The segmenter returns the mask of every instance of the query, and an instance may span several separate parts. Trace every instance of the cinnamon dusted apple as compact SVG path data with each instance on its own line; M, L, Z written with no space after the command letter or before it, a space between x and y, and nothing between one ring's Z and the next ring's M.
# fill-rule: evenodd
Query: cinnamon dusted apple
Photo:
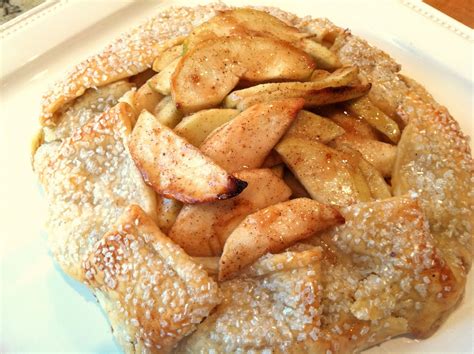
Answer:
M246 187L247 183L232 176L204 155L196 148L177 135L170 129L160 123L153 115L144 110L138 119L130 140L130 149L131 155L146 182L160 194L174 198L180 201L189 203L204 202L230 198L238 194Z
M289 82L260 84L249 88L234 91L225 98L224 105L227 107L244 109L254 104L258 103L286 98L305 98L305 107L323 106L333 103L343 102L355 98L360 97L368 93L371 87L370 83L357 83L357 70L351 67L346 67L336 70L335 72L308 82Z
M221 281L233 278L249 265L253 263L259 258L267 253L279 253L298 242L303 240L314 234L330 227L344 222L344 219L335 208L317 202L306 198L300 198L270 206L247 216L229 236L225 244L219 267L219 277Z
M169 233L170 238L179 245L189 254L193 256L208 256L220 255L228 237L231 233L247 215L274 204L288 200L291 192L288 186L268 169L255 169L251 170L245 170L235 173L236 177L249 183L246 189L236 197L224 202L218 202L195 205L187 205L182 209Z
M295 119L304 104L304 100L300 99L283 99L275 101L257 104L244 111L227 124L215 130L203 143L200 148L201 151L215 161L221 166L230 172L241 170L245 168L256 168L260 167L271 150L284 134Z
M186 39L185 44L186 48L191 48L201 42L206 40L229 35L249 35L278 38L286 41L299 48L304 50L314 58L318 66L324 69L334 69L340 66L337 56L330 50L321 44L311 39L309 33L302 32L265 12L253 9L245 8L240 8L222 12L208 21L194 29L191 35Z
M242 80L255 83L278 80L308 80L315 67L315 63L308 54L284 41L272 38L243 36L228 36L202 42L184 55L179 62L171 81L171 94L178 108L187 113L218 106L226 96Z

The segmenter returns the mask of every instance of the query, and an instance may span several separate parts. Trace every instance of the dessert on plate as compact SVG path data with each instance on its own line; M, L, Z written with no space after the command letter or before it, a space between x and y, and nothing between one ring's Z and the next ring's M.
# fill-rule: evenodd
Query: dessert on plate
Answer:
M263 352L347 353L360 351L402 334L424 339L432 334L461 301L471 264L474 209L474 167L468 140L446 108L437 103L423 86L400 73L400 65L385 53L325 19L300 18L275 8L234 8L222 4L167 9L122 36L98 54L80 63L44 96L40 131L34 142L33 166L48 199L48 242L54 258L65 273L89 287L108 316L114 337L126 353Z

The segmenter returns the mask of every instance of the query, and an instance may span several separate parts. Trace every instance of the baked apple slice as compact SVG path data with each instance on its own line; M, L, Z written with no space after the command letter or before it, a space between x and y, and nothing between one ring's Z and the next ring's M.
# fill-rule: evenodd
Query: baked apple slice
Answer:
M325 144L345 133L344 129L339 126L328 118L325 118L311 112L302 110L299 113L297 117L285 135L285 137L298 137L310 140L315 140Z
M263 11L246 8L240 8L220 12L219 14L194 29L185 41L186 48L192 48L203 41L219 37L234 35L250 35L271 36L289 42L294 42L309 36L309 34L300 32L297 28L290 26L273 16Z
M271 83L258 85L248 88L234 91L225 98L224 105L231 108L240 107L240 103L244 100L254 96L259 96L278 95L282 97L294 97L294 94L290 94L292 90L300 90L304 89L309 90L318 90L329 87L338 87L350 85L352 83L358 78L358 68L354 67L343 67L331 73L320 70L313 71L311 81L307 83L296 82L276 83Z
M290 98L303 98L305 101L305 108L312 108L325 105L342 102L363 96L369 92L371 88L371 83L351 86L326 87L319 89L313 89L311 83L305 82L296 82L294 83L289 83L275 84L280 86L278 91L268 94L254 95L240 102L238 108L242 110L255 104L263 102L277 100L283 97ZM262 84L265 85L273 85L271 84Z
M366 180L370 190L372 196L374 200L378 200L387 199L392 197L391 188L386 182L382 175L373 165L368 162L363 158L360 159L359 167Z
M232 233L225 243L219 266L219 280L223 281L233 277L243 269L250 265L266 253L278 253L297 242L327 228L344 222L344 218L335 208L307 198L300 198L270 206L246 217Z
M332 74L328 71L319 69L315 69L317 70L314 70L310 79L310 81L318 81L326 78Z
M353 114L362 118L367 121L370 125L382 133L390 139L395 145L399 141L401 133L398 124L372 103L368 97L364 96L356 100L347 103L346 106L349 111Z
M323 107L322 112L321 109L319 110L322 115L329 118L344 129L346 133L358 138L374 140L379 140L380 133L369 124L363 119L359 117L355 117L349 114L348 112L332 108L334 107Z
M157 196L156 205L157 203L157 219L156 224L167 236L171 228L175 222L179 213L183 206L182 203L174 199L161 196Z
M135 92L132 104L138 115L142 110L146 110L152 112L164 97L163 95L153 90L148 83L143 85Z
M306 80L310 78L315 66L313 59L305 52L284 41L272 38L244 36L244 37L231 36L229 37L221 37L203 42L188 51L180 60L171 80L171 94L178 108L187 113L217 106L236 85L241 80L254 83L278 80Z
M191 203L206 202L229 198L238 195L248 184L230 175L210 159L202 154L199 150L176 134L169 128L162 124L149 112L143 111L139 117L132 133L129 147L133 159L147 184L151 186L158 194L173 198L185 203Z
M228 95L224 101L224 106L231 108L237 108L242 110L254 104L279 99L300 97L306 100L305 107L311 107L346 101L355 98L362 96L369 92L371 85L370 83L358 84L354 84L358 74L358 70L351 67L344 67L327 76L318 76L318 79L308 82L295 82L267 83L240 90L237 90Z
M210 109L197 112L184 118L174 129L177 134L185 138L189 142L195 146L199 147L202 144L209 134L217 128L228 122L240 113L237 109Z
M171 91L171 78L179 62L180 58L177 58L170 63L161 71L155 75L148 81L148 85L155 91L165 96L170 95Z
M387 199L391 197L391 192L389 186L380 172L370 163L364 159L363 155L349 145L345 143L334 144L336 147L336 149L343 152L351 157L357 165L365 179L369 188L371 196L375 200Z
M274 148L282 157L286 164L306 189L312 198L322 203L340 206L349 205L361 201L368 201L372 200L369 188L361 172L351 158L342 152L338 151L316 141L311 141L298 138L286 138Z
M201 146L201 151L212 159L218 164L229 172L239 171L245 168L257 168L262 166L263 162L274 146L284 134L303 106L305 100L301 99L284 99L255 105L246 110L233 119L227 124L216 130L207 138Z
M163 70L170 64L177 59L182 56L184 50L183 45L182 43L176 45L169 48L154 60L152 67L154 71L159 72Z
M306 38L299 41L296 45L312 56L315 60L318 67L322 69L333 70L341 66L341 64L335 53L330 50L323 45L311 39L306 39Z
M244 191L234 198L224 201L194 205L185 205L179 214L169 234L170 238L184 249L190 256L213 256L221 254L224 244L229 235L246 216L260 209L286 200L290 197L291 191L285 183L268 169L256 169L254 170L244 170L236 173L235 177L245 181L249 184Z
M334 143L337 145L343 144L348 146L362 154L363 158L371 164L385 177L389 177L391 176L397 153L397 146L379 141L359 137L356 135L347 133L334 139Z
M277 177L282 178L283 178L285 169L285 167L283 163L282 164L276 165L270 168L270 169Z
M327 69L334 69L340 65L337 56L333 52L322 45L308 38L310 34L301 32L296 28L288 25L277 18L263 11L245 8L223 11L195 29L185 42L187 48L191 48L203 41L219 37L234 35L248 35L277 38L286 41L303 50L314 57L319 67Z
M169 128L173 128L182 121L183 115L176 107L171 97L172 96L166 96L157 105L152 112L158 121Z
M272 150L269 153L262 164L262 167L267 168L271 168L278 165L283 163L283 161L281 157L276 151Z
M311 197L304 187L300 182L294 175L292 172L287 169L285 169L283 177L284 182L286 183L291 190L292 191L291 198L311 198Z

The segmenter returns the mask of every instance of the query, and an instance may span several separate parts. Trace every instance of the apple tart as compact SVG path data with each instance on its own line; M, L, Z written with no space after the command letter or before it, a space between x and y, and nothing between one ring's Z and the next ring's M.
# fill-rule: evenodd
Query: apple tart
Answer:
M66 274L88 285L107 315L118 344L128 353L260 352L265 353L355 353L402 334L424 339L433 333L461 300L471 265L474 215L474 166L468 142L454 119L421 85L400 73L400 65L384 52L324 19L301 18L274 8L232 8L220 3L192 8L168 8L118 39L97 55L82 62L44 96L40 120L42 127L34 143L33 164L48 201L48 240L54 259Z

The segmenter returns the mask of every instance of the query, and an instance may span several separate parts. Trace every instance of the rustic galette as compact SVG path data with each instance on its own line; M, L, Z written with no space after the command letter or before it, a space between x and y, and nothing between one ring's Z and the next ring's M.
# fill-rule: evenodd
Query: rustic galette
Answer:
M474 208L474 167L468 143L455 120L421 85L399 73L401 67L382 51L324 19L300 18L276 9L232 8L219 4L190 8L170 8L121 37L99 54L82 62L44 97L40 132L34 143L33 164L47 198L49 243L53 256L65 273L90 287L109 318L114 336L126 353L228 353L232 352L291 353L345 353L359 351L405 333L422 339L432 334L461 300L471 263Z

